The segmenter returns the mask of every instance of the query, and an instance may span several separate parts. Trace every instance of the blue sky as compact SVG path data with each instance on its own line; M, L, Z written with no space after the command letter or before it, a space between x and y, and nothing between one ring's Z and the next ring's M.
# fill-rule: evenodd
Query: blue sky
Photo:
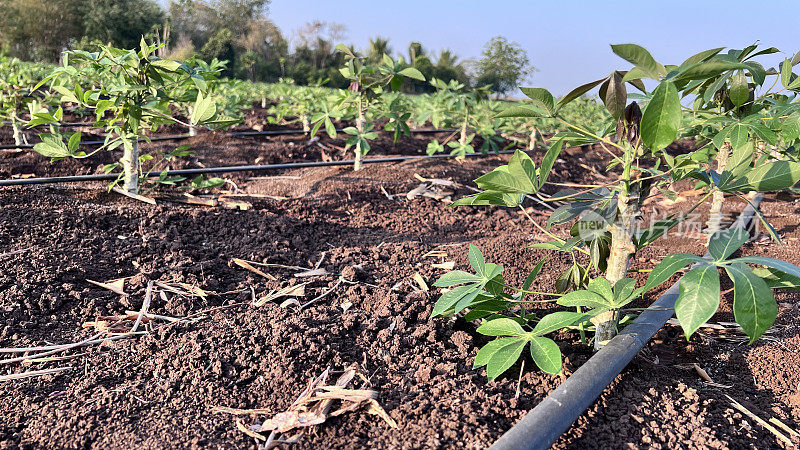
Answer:
M436 52L441 48L451 48L463 59L479 57L482 47L492 36L501 35L520 44L538 70L525 85L549 88L555 95L562 95L575 86L604 76L614 69L627 69L629 65L611 53L609 43L631 42L639 44L650 50L659 62L678 64L693 53L713 47L741 48L759 39L763 45L777 47L785 53L762 59L769 66L800 50L800 33L797 21L800 16L800 2L787 0L759 2L731 0L725 2L672 0L667 2L650 0L628 1L607 0L600 2L564 0L558 1L482 1L468 0L458 1L412 0L377 2L351 1L273 0L269 8L269 16L287 37L309 20L321 20L343 23L347 28L346 42L365 48L369 38L378 35L389 38L392 49L405 51L409 42L419 40L431 51Z

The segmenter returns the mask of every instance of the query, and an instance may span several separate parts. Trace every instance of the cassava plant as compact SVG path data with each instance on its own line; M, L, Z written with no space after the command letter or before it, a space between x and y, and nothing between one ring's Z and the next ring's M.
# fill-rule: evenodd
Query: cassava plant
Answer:
M126 50L105 46L99 52L71 51L64 53L63 64L42 80L37 87L51 81L53 90L61 94L61 102L87 108L93 111L96 119L94 126L107 132L104 144L89 154L105 150L112 150L122 147L123 153L119 163L123 170L115 184L121 181L124 191L138 195L143 161L147 159L139 151L139 140L148 140L145 131L156 131L161 125L178 122L190 126L230 122L225 117L219 117L214 99L208 95L209 81L199 72L179 62L160 58L154 55L159 46L147 44L142 38L139 50ZM39 135L43 141L35 146L34 150L50 158L85 158L89 155L79 149L81 134L76 132L66 137L56 128L51 127L51 132ZM187 84L193 86L197 91L189 124L181 122L172 115L171 107L186 91ZM71 86L61 84L61 80L79 80L82 71L93 71L101 75L99 84L85 90L77 81ZM59 123L63 114L61 107L55 113L36 113L27 126Z
M754 157L770 159L769 155L759 154L759 149L766 145L787 144L797 139L800 129L797 112L798 104L789 102L789 97L780 93L800 89L800 82L792 72L792 67L800 61L800 56L781 62L779 71L767 70L755 59L760 56L778 53L778 49L772 47L759 50L757 43L740 50L731 50L721 54L722 49L713 49L714 54L706 64L717 64L725 68L722 72L704 79L693 80L683 89L684 95L695 95L691 107L683 107L691 118L686 135L697 138L698 151L688 157L678 158L689 164L682 164L680 169L685 170L693 165L691 161L702 163L709 159L707 153L715 154L714 159L716 163L708 175L716 179L724 173L727 177L737 177L750 168ZM723 204L725 192L714 186L719 183L701 177L701 182L712 181L712 199L706 231L709 241L715 233L721 230ZM782 89L775 91L778 79L782 82ZM776 80L768 87L772 77ZM697 152L703 152L698 159Z
M350 48L340 43L335 48L345 54L345 65L340 70L341 74L350 81L349 94L344 101L354 104L356 111L356 126L345 128L344 132L351 136L346 141L347 148L354 147L355 151L354 171L360 170L362 157L370 150L369 141L377 137L377 133L373 131L375 127L374 123L367 123L366 113L371 103L384 93L387 87L395 92L401 88L406 77L425 82L424 76L415 67L405 67L404 61L396 61L384 54L379 64L370 64L367 58L356 55Z
M786 262L760 257L727 258L748 239L745 230L718 230L709 241L710 259L688 254L668 255L649 275L645 284L638 287L635 279L628 276L630 265L638 251L661 237L718 190L739 195L752 191L766 192L788 188L800 180L800 163L782 160L753 165L749 160L734 174L727 171L715 175L706 162L692 167L671 157L665 150L685 127L682 97L697 95L699 87L725 73L754 67L735 58L716 57L722 49L713 49L696 54L679 65L660 65L645 48L632 44L611 45L613 52L633 65L633 69L613 72L608 76L579 86L558 101L544 88L521 88L531 100L524 106L512 106L498 116L503 117L538 117L556 120L567 130L554 135L538 169L528 155L518 150L506 164L474 180L482 191L456 201L452 206L491 205L519 208L538 231L552 239L530 247L570 253L574 263L556 282L556 292L536 291L533 285L545 262L538 261L520 289L504 283L502 266L485 262L477 247L470 246L469 261L475 273L456 270L443 275L434 285L447 289L433 307L432 318L463 313L465 320L482 320L477 332L500 337L480 349L474 367L485 366L491 379L509 369L529 342L532 359L541 369L555 374L561 370L559 347L542 335L564 328L577 330L583 339L587 331L594 331L594 344L598 349L615 336L628 304L669 279L674 273L690 264L696 264L682 280L675 310L687 338L717 311L720 300L718 269L723 267L733 282L735 318L753 342L774 322L777 310L771 288L791 286L799 281L800 268ZM608 169L616 168L620 173L614 182L560 191L549 197L539 195L564 145L569 145L597 142L611 159ZM639 229L643 201L660 191L670 196L669 185L688 176L706 181L706 194L683 216L671 215L644 229ZM563 107L596 87L612 119L597 130L562 116ZM539 196L543 200L566 202L550 215L544 227L531 218L522 205L527 196ZM550 302L573 310L551 313L540 318L526 309L526 304ZM635 102L628 102L628 85L643 92L644 110ZM566 237L559 237L550 226L576 220ZM731 120L727 111L710 109L704 113L709 121L714 113L719 121ZM773 116L773 129L784 129L782 116ZM647 93L643 79L655 80L656 86ZM787 101L769 93L765 98L781 101ZM768 267L754 270L747 263Z

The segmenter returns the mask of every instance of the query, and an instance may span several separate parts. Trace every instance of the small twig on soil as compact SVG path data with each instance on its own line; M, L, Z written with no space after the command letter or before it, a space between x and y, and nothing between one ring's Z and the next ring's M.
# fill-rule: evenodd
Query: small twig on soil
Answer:
M33 248L34 247L29 247L27 248L21 249L9 252L4 253L0 253L0 258L1 258L18 254L25 252Z
M0 382L26 378L35 377L52 374L58 373L70 370L72 370L72 367L69 366L65 367L38 370L25 372L17 374L4 375L0 376Z
M789 427L778 419L774 417L773 417L771 418L770 418L769 422L776 425L781 428L785 431L797 437L800 437L800 433L793 429Z
M523 358L519 374L518 382L516 388L515 397L513 398L517 399L519 398L521 389L521 382L524 371L525 360Z
M793 446L791 439L786 436L770 424L759 417L750 411L731 397L727 395L724 395L732 402L732 406L741 412L745 414L763 426L777 437L792 446Z
M69 360L73 359L87 355L87 353L83 352L85 353L80 353L72 355L62 356L59 357L55 356L48 357L36 359L30 359L22 362L22 365L27 366L38 363L43 363Z
M138 335L149 334L145 332L127 333L119 335L115 335L100 339L96 338L106 332L106 330L84 341L72 344L64 344L32 347L10 348L0 348L0 353L25 353L35 351L41 351L56 350L60 351L97 344L107 341L115 341ZM18 360L20 361L45 356L59 352L31 355ZM9 360L0 360L0 364L4 364L6 361L17 362Z
M300 305L299 309L302 309L319 300L323 298L332 292L344 281L342 277L340 277L336 283L330 289L318 296L301 305Z
M155 314L149 313L145 313L143 318L150 319L161 320L169 322L175 322L181 320L181 318L169 316ZM140 312L128 310L126 309L125 314L132 315L140 314Z
M156 205L156 201L154 199L140 195L131 193L117 187L112 188L113 193L114 192L128 197L151 205Z
M270 414L275 411L263 408L246 409L234 408L220 406L214 406L211 408L212 412L223 413L235 415L260 414Z
M140 311L137 316L137 318L132 327L130 332L136 332L143 318L147 312L152 299L153 280L149 280L147 286L146 292L142 307Z

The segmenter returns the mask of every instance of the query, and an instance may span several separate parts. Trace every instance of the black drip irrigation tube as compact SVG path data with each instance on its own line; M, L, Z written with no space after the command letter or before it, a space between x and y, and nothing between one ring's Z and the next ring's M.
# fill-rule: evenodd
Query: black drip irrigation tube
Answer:
M254 136L272 136L295 135L309 134L310 133L297 129L288 129L284 130L250 131L232 132L223 132L225 136L237 137ZM181 134L179 135L155 136L148 139L139 139L138 142L176 140L182 140L200 136L198 135ZM411 130L411 134L433 134L459 131L455 129L420 129L418 130ZM17 145L11 144L2 144L0 149L14 149L33 148L35 144L21 144ZM83 141L80 145L102 145L106 142L103 140L97 140L93 141ZM336 129L337 133L343 132L343 129Z
M287 163L263 165L249 165L172 170L167 172L166 176L189 175L197 175L234 172L279 170L312 167L341 166L353 165L356 160L343 160L339 161L316 161ZM20 179L8 179L0 180L0 187L41 184L47 184L94 181L104 181L115 180L120 176L117 172L107 174L100 174L54 177L47 177ZM439 155L420 155L361 159L362 164L402 162L412 160L422 159L451 158L457 155L441 154ZM512 154L517 150L506 150L484 154L479 152L467 153L466 157L487 156L499 154ZM161 176L161 172L151 172L146 175L152 178Z
M585 363L579 369L493 444L489 450L548 450L552 445L594 401L646 344L647 342L673 315L675 302L679 294L679 281L663 294L645 311ZM742 212L731 228L740 228L747 229L755 213L763 198L763 194L758 194Z

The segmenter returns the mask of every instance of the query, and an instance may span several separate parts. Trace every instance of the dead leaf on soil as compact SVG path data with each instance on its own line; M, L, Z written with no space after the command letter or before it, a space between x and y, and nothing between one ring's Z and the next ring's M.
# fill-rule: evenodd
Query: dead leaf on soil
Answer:
M363 410L369 414L377 415L392 427L397 428L397 424L378 403L376 391L364 389L350 389L346 387L357 377L366 381L366 377L360 372L356 364L344 370L333 385L326 384L330 371L326 370L319 376L311 381L287 411L278 413L266 420L259 426L248 427L237 419L236 425L239 430L252 437L265 441L264 448L274 448L280 443L296 442L308 427L324 424L328 418L358 410ZM260 409L246 410L214 406L213 411L238 415L251 414L264 414L266 410ZM288 439L281 439L281 435L293 430L300 431ZM270 435L266 438L259 432L270 431ZM337 408L333 409L334 404Z
M305 287L309 282L296 285L288 286L276 291L272 290L266 295L258 299L253 306L260 307L268 302L285 297L305 297ZM283 303L280 307L284 307Z
M87 282L111 291L120 295L126 295L125 291L124 293L125 282L129 277L125 277L117 279L111 280L104 282L100 282L89 279L86 279Z
M236 258L232 258L231 262L241 267L259 275L272 281L277 281L277 278L258 269L251 264L251 262L242 259Z
M416 282L420 289L418 290L425 291L429 291L429 287L425 281L419 273L415 273L412 278Z
M443 263L438 263L432 264L432 267L438 269L449 270L453 270L455 265L455 261L447 261Z

